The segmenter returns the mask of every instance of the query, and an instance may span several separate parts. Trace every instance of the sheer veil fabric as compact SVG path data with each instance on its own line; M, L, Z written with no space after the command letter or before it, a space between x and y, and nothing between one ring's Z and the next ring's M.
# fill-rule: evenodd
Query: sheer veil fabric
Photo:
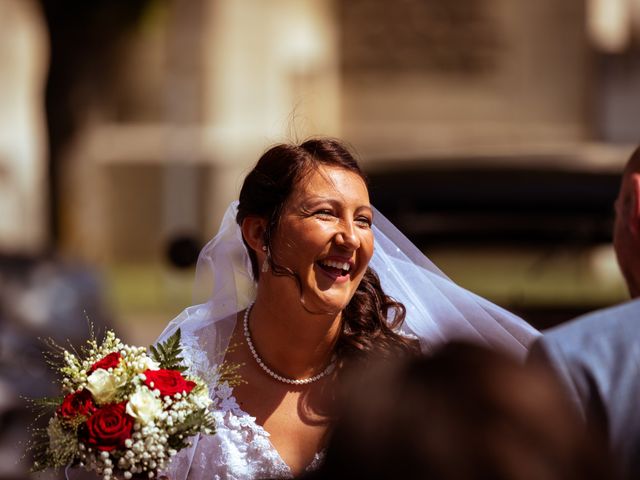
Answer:
M418 337L423 351L427 352L445 342L456 340L475 342L507 352L521 359L525 357L530 343L540 333L519 317L456 284L441 271L387 219L375 208L374 225L375 251L369 266L379 275L384 292L404 304L407 310L403 331Z
M390 222L378 211L374 209L374 254L369 266L379 275L384 292L405 305L407 312L401 332L418 338L423 351L427 352L448 341L455 340L470 341L507 352L523 360L529 345L540 333L519 317L456 284L443 273ZM165 340L180 327L182 335L183 354L191 372L204 377L212 389L216 382L215 367L221 363L235 325L237 312L246 308L255 297L256 289L252 276L250 262L236 219L238 201L230 203L218 233L202 250L197 263L195 297L199 304L189 307L168 324L157 341ZM190 467L199 468L192 463L196 447L180 453L171 463L169 479L185 479ZM195 477L193 470L188 478Z

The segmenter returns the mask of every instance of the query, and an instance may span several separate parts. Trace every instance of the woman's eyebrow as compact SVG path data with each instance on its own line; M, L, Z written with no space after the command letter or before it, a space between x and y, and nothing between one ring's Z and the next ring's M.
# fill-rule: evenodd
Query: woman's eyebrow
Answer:
M342 202L338 199L333 197L327 196L318 195L304 199L300 204L302 208L308 208L321 203L327 203L333 206L341 205ZM372 206L369 204L363 204L356 207L355 210L356 212L360 212L365 209L373 218L374 214Z
M339 201L339 200L331 197L325 196L314 196L304 199L302 202L303 205L311 205L325 202L333 205L341 203Z

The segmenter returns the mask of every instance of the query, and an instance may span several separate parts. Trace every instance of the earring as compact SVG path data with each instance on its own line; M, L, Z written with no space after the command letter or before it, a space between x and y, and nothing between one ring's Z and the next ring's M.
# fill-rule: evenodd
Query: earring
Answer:
M269 259L270 257L267 246L262 245L262 249L265 253L266 251L266 256L261 268L261 272L266 273L269 269Z

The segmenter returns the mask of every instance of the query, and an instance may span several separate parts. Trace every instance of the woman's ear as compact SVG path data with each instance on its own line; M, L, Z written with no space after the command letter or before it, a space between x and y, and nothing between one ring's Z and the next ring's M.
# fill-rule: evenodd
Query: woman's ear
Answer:
M266 244L264 241L266 229L266 220L260 217L250 216L243 219L241 227L243 238L252 250L257 253L263 253L262 247Z

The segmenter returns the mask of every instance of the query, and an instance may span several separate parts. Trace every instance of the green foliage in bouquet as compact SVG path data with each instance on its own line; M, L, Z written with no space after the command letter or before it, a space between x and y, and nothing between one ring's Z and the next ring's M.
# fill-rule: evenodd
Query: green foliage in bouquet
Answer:
M180 343L181 339L181 329L176 329L178 330L164 342L158 344L156 348L152 345L148 348L150 348L152 358L158 363L162 369L175 370L182 372L186 371L188 369L182 364L183 360L181 356L182 348Z

